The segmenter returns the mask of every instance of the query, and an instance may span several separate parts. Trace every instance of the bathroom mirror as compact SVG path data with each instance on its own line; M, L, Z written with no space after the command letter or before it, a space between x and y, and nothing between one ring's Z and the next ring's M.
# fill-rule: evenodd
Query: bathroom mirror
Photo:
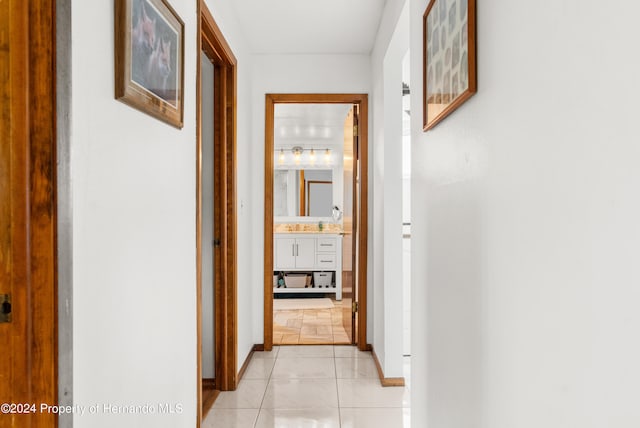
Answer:
M331 218L334 204L333 197L333 171L329 169L275 169L274 174L274 217L282 217Z

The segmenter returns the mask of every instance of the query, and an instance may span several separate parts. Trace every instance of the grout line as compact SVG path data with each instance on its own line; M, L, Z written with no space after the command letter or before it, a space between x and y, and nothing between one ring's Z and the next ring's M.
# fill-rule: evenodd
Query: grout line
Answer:
M254 422L254 428L255 428L260 415L263 409L263 407L266 396L274 369L275 369L275 365L279 357L280 348L278 346L278 351L275 358L274 357L274 362L273 366L270 371L269 374L261 402L258 411L258 413Z
M336 360L336 356L335 345L333 346L334 356L334 362L335 378L336 392L338 411L338 424L339 428L343 427L342 426L341 406L340 403L340 395L338 387L337 365Z

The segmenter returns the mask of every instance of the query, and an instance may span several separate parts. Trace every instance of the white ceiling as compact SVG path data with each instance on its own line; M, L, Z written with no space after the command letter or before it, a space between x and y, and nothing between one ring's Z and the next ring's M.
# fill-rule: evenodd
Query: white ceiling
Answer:
M240 25L254 53L269 54L369 54L372 49L384 6L386 0L233 0L232 3L237 13Z
M342 148L344 137L344 123L348 113L352 106L351 104L276 104L274 114L274 145L276 150L282 147L289 148L295 146L322 148Z

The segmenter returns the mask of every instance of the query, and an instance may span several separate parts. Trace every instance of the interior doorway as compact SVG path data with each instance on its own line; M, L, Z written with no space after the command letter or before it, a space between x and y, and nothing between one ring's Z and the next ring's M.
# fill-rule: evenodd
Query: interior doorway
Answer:
M264 348L269 351L274 344L355 344L366 350L366 309L366 290L367 122L367 96L358 94L267 94L266 101L265 180L265 291Z
M197 142L196 155L197 169L196 192L197 197L196 222L197 282L197 365L198 427L213 403L218 391L236 390L237 384L237 336L236 235L236 132L235 128L236 104L236 58L203 1L198 3L199 27L197 74Z

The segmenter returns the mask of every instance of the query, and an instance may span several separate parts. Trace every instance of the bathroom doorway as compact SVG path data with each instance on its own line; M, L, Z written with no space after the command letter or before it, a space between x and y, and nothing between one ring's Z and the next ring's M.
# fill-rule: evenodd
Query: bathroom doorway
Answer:
M366 95L338 95L279 94L266 96L265 190L265 351L274 345L317 344L358 344L361 349L366 349L366 311L359 308L366 308L366 250L366 223L366 171Z

